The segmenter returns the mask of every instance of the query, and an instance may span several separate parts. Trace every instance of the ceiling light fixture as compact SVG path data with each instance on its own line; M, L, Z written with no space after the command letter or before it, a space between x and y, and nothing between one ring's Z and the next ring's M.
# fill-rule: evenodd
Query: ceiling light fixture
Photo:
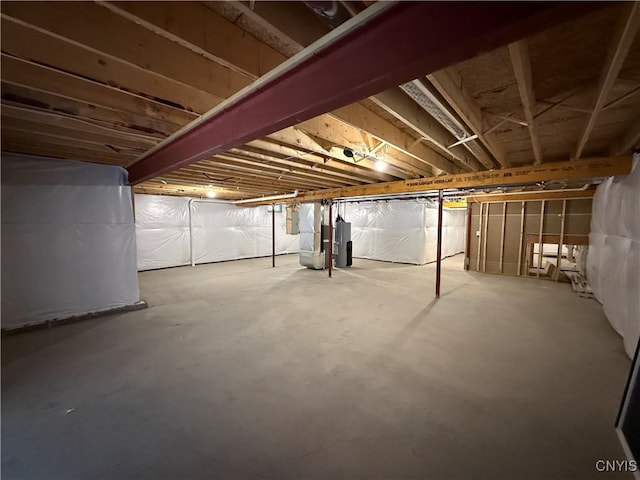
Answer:
M206 196L209 198L215 198L216 196L216 192L212 190L210 190L206 192Z

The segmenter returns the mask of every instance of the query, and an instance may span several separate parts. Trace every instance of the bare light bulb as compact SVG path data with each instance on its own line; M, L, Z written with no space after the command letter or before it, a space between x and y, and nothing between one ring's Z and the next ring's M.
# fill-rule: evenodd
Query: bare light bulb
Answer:
M381 171L383 171L386 167L386 163L382 160L378 160L375 165L376 170Z
M209 190L208 192L207 190L206 196L209 198L215 198L216 196L216 192L211 190Z

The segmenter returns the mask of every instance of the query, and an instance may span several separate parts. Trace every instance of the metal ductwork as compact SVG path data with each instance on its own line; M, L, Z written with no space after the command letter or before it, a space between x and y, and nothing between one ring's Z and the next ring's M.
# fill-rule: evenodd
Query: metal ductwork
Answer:
M438 121L443 126L473 154L477 158L479 158L479 153L483 148L474 141L466 140L474 136L464 124L460 122L457 118L429 89L421 80L417 79L399 86L400 88L428 113Z

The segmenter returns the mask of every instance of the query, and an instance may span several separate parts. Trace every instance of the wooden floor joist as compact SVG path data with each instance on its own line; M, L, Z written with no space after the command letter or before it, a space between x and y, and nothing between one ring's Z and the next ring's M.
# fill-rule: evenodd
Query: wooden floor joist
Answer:
M480 172L471 172L467 173L364 185L320 190L301 193L296 199L297 202L306 202L340 198L432 191L442 189L471 188L477 187L515 185L555 180L567 180L586 179L628 174L631 170L632 162L632 156L622 156L618 157L600 157L575 161L551 163ZM256 202L246 203L243 206L256 206L274 202L263 202L257 199Z

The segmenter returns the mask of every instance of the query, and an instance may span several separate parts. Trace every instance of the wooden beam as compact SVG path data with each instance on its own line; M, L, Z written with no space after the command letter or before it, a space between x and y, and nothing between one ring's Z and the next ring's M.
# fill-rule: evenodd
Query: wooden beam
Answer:
M101 2L100 5L125 18L143 26L151 31L196 53L253 79L257 78L286 60L285 56L246 32L241 28L201 3L173 1L157 2L119 2Z
M343 147L364 151L364 145L356 129L331 115L323 115L298 124L296 128L310 135L323 138ZM386 161L392 168L387 169L387 172L397 177L405 179L431 175L432 171L429 165L414 157L391 148L387 153L388 157ZM375 162L365 158L366 159L355 159L356 162L369 168L375 168ZM341 154L346 159L347 157Z
M296 175L296 178L304 179L309 182L316 182L319 184L349 185L366 183L334 176L330 174L324 173L319 174L309 167L292 162L288 163L284 163L256 152L249 151L238 149L232 149L216 157L219 163L223 158L228 161L235 160L239 163L252 166L260 170L273 171L280 173L285 172Z
M235 171L254 177L267 179L269 178L285 181L295 188L306 189L315 185L315 188L326 188L329 184L336 187L350 185L354 182L341 181L330 178L319 178L310 176L306 172L297 170L290 167L284 168L280 166L266 164L247 157L227 152L227 153L217 155L215 158L203 161L202 164L214 169L224 169L228 171Z
M119 162L129 163L135 160L139 152L126 148L119 150L117 148L91 141L72 139L40 132L35 132L26 130L12 129L11 127L2 125L2 139L9 142L31 144L38 146L44 146L61 147L69 149L77 148L85 152L93 152L97 155L103 157L112 155L116 158L122 159Z
M113 59L123 61L140 69L149 70L184 84L189 85L209 93L221 99L227 98L250 83L251 79L205 58L124 18L92 2L69 2L53 3L44 1L24 3L20 2L3 2L0 6L3 18L35 28L50 35L96 51Z
M348 104L417 77L425 72L435 71L517 39L537 32L549 26L586 13L582 5L578 8L569 3L558 4L530 3L514 5L504 4L487 7L470 3L451 5L444 3L436 5L426 2L399 2L390 4L380 3L367 9L234 96L153 149L128 170L130 181L135 184L175 168L192 162ZM462 14L475 19L467 25L464 36L456 35L454 26ZM438 17L426 28L420 19ZM369 50L375 50L377 55L369 55L366 62L360 61ZM395 35L395 43L388 40ZM416 49L415 44L425 48Z
M354 183L374 183L375 180L365 176L350 174L339 168L335 168L330 164L325 163L321 160L310 160L311 155L289 155L277 153L270 149L273 145L266 142L262 142L258 140L249 143L239 148L230 150L230 152L238 151L241 154L254 156L274 164L287 166L305 170L329 178L339 178Z
M536 165L542 163L543 156L541 143L535 122L535 117L536 103L531 70L531 65L527 40L524 39L509 45L509 51L514 72L517 81L520 97L530 136Z
M177 130L181 126L169 122L153 119L142 115L125 112L71 99L55 94L7 83L3 81L1 85L3 103L24 107L29 106L47 110L64 112L76 118L101 121L116 125L121 125L136 129L141 132L152 133L165 136Z
M540 240L546 244L558 244L561 240L559 234L550 234L544 233L541 238L536 234L527 234L526 239L527 243L536 243ZM569 234L565 234L563 240L564 244L571 245L589 245L589 235Z
M377 195L390 195L402 193L431 191L441 189L451 189L528 184L542 181L586 179L616 175L626 175L631 171L632 156L621 157L603 157L587 159L577 162L571 161L519 167L482 172L467 173L427 178L323 190L302 193L297 197L297 201L304 202L321 200L327 198L342 198Z
M130 160L114 155L96 152L93 150L88 151L80 147L69 148L65 146L46 144L42 142L36 144L32 141L22 139L2 138L2 151L63 159L80 160L95 163L117 165L125 167L131 164Z
M597 187L591 187L583 190L551 191L547 192L543 190L538 191L503 194L494 194L472 195L466 197L468 202L485 203L496 203L516 201L535 201L557 199L593 198Z
M226 164L211 164L206 170L208 177L203 175L203 168L200 166L196 169L191 168L191 166L185 167L164 176L162 178L169 178L187 180L201 184L206 184L220 182L225 184L245 187L248 189L265 189L279 191L293 191L301 188L301 185L308 185L307 183L296 180L290 180L288 177L280 175L268 175L248 169ZM318 188L306 186L305 189Z
M351 173L358 174L382 181L390 181L405 177L399 177L389 172L381 172L375 169L373 162L354 162L353 158L349 158L345 156L342 150L330 148L328 151L321 147L307 134L295 127L290 127L275 133L257 141L272 144L271 149L278 147L288 151L289 149L300 154L308 152L314 154L317 158L321 158L325 164L330 164L334 167Z
M484 145L499 164L504 168L509 167L509 162L505 151L494 133L483 133L483 117L482 110L465 85L459 72L453 66L449 68L435 72L427 76L428 79L438 92L447 102Z
M189 166L175 171L161 177L165 179L171 179L189 182L202 185L214 184L218 184L230 186L243 187L249 191L264 189L282 191L292 191L298 188L298 182L291 183L285 179L279 180L270 176L262 176L258 173L252 171L240 170L224 165L209 166L206 172L207 176L203 175L203 169L200 167L194 169Z
M597 89L597 93L592 105L592 111L577 144L573 159L576 160L580 158L587 143L601 111L608 99L611 90L623 65L635 37L640 27L640 2L629 2L625 7L625 11L620 19L611 41L609 50L599 82Z
M447 173L458 173L461 169L434 150L421 143L414 144L415 138L375 114L360 104L351 104L330 112L330 115L357 129L365 131L380 141L383 141L404 154ZM424 168L416 173L424 173ZM410 162L415 166L417 162Z
M77 136L74 131L67 130L56 130L53 128L39 128L40 124L33 127L27 124L18 124L11 122L3 122L2 127L2 131L10 136L22 136L25 140L32 136L36 142L40 139L45 139L53 143L70 146L70 147L77 146L83 147L92 146L96 151L109 153L113 152L127 154L134 158L147 149L144 146L118 145L118 142L110 138L98 137L94 134L89 134L82 132Z
M131 92L141 93L154 99L198 113L203 113L214 107L223 99L150 71L142 69L69 40L49 35L35 27L14 22L2 16L0 30L2 50L12 55L27 59L106 84L124 89ZM44 44L48 48L41 48Z
M634 151L635 149L640 148L640 116L636 115L635 119L632 121L627 130L610 148L610 152L616 152L616 155L628 154Z
M213 190L216 194L216 198L228 198L239 199L248 197L252 192L228 190L218 187L204 187L192 185L173 184L167 183L145 182L134 187L134 193L139 194L158 194L180 196L194 196L206 198L208 192Z
M203 5L186 4L178 2L119 2L102 4L115 13L135 22L164 37L176 42L197 53L243 73L252 78L256 78L286 60L285 56L278 53L262 42L251 36L238 27ZM353 127L359 129L363 135L368 136L369 124L374 128L382 120L371 112L363 110L359 112L358 119L360 123ZM290 22L281 17L277 17L278 21L287 23L287 29L293 28ZM450 173L455 172L444 164L437 167ZM424 145L420 150L429 157L433 156Z
M2 111L2 126L13 129L37 132L58 136L69 139L76 139L115 146L121 148L126 148L144 151L156 143L141 139L128 137L114 134L106 130L101 130L97 128L92 130L90 125L84 124L81 122L72 123L72 119L66 119L62 116L62 120L69 120L69 124L61 125L52 122L34 121L12 116L7 112L11 107L7 106L3 106Z
M23 119L40 123L42 122L63 127L71 128L88 132L94 132L98 134L105 134L131 140L146 142L153 146L165 136L157 132L143 132L139 129L130 127L123 124L115 124L101 120L82 118L78 117L71 112L67 112L56 110L48 110L46 105L41 106L25 105L16 102L11 104L6 101L2 101L2 115L14 119Z
M375 103L396 118L414 130L429 142L435 146L439 153L449 160L454 160L466 170L477 171L485 168L469 153L467 149L460 146L449 149L447 145L451 145L458 140L434 118L408 96L398 88L394 88L381 93L369 98Z
M8 83L82 102L111 109L147 117L181 126L197 118L197 114L145 98L129 92L84 78L2 53L1 57L2 65L2 80Z

